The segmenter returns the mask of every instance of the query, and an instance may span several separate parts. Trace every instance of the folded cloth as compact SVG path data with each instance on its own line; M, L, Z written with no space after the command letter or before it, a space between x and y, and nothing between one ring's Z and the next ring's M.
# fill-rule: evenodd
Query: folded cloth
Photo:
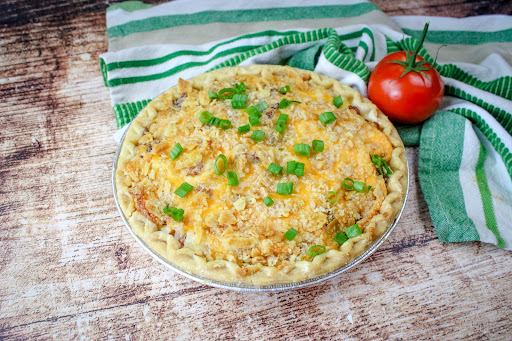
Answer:
M105 85L109 88L120 137L124 126L152 99L176 84L180 77L186 79L210 70L227 66L257 64L284 64L314 71L338 80L367 95L366 85L371 71L378 61L389 53L400 50L413 50L425 23L430 21L430 29L420 54L440 72L445 83L445 97L439 111L423 125L397 127L406 145L419 145L419 180L439 239L444 242L453 242L479 240L512 250L512 17L500 15L474 17L462 19L408 16L388 17L373 4L363 0L319 0L312 6L310 1L283 0L278 2L266 0L256 2L195 0L179 0L156 6L130 1L113 5L107 11L107 26L110 50L99 57ZM437 62L427 51L438 54Z

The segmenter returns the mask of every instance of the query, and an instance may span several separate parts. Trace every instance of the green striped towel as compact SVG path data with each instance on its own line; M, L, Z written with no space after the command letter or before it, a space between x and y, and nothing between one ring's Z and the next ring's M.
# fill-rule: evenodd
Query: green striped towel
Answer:
M363 0L320 0L316 2L291 0L242 2L237 0L212 1L206 0L176 1L156 6L130 1L111 6L106 13L110 52L100 55L100 65L105 84L109 88L120 137L124 127L150 100L177 83L179 77L186 79L207 71L226 66L255 64L285 64L318 72L339 80L364 94L371 69L388 53L413 47L426 21L431 22L424 49L420 52L442 75L446 85L446 95L439 112L421 126L398 127L406 145L419 145L419 180L439 238L443 243L479 240L512 250L512 16L486 16L461 19L411 16L388 17L373 4ZM439 50L437 64L428 52L435 53Z

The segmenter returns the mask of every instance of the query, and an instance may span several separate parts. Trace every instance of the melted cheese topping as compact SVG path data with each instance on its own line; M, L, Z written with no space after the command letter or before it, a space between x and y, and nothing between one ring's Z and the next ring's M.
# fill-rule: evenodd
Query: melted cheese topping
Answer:
M371 161L371 155L378 154L389 162L393 148L387 136L372 123L365 120L346 98L339 109L331 102L337 94L309 80L307 75L299 75L292 72L276 76L240 75L230 83L215 81L202 90L193 89L187 82L180 80L181 97L168 102L168 106L158 112L156 118L136 144L136 155L127 165L125 183L129 189L136 209L157 225L159 230L172 234L183 244L208 260L221 259L243 264L258 264L281 267L292 261L310 259L306 251L313 245L323 245L328 249L339 249L340 245L333 240L336 233L357 222L363 231L367 221L378 212L387 193L386 184ZM269 105L260 118L261 124L251 128L251 132L238 134L238 127L250 123L245 110L232 109L231 100L209 100L208 91L219 91L242 81L247 85L248 107L266 101ZM233 187L228 185L226 175L216 175L213 164L219 154L225 154L228 160L227 171L236 171L240 185ZM232 128L227 130L201 123L198 116L205 110L222 119L232 121ZM294 154L294 145L301 142L311 146L314 139L323 140L326 148L320 153L312 151L309 157ZM346 177L365 183L373 189L368 193L344 190L341 184ZM286 175L286 163L292 160L305 163L304 176ZM182 208L185 212L183 221L177 222L162 212L166 206ZM277 183L294 182L293 195L280 195L276 193ZM193 185L194 189L183 199L173 192L183 181ZM280 113L289 115L285 132L280 134L274 129ZM338 120L324 127L317 116L327 111L333 112ZM173 162L168 153L177 142L184 148L180 157ZM284 167L281 175L275 175L265 170L272 162ZM249 138L255 129L263 130L266 134L260 143ZM285 240L284 233L292 227L300 232L292 241ZM291 104L287 109L279 109L278 105L282 98L302 102ZM328 191L337 192L337 201L333 205L326 200ZM263 204L263 199L268 196L275 201L269 208ZM292 90L283 95L278 90L288 84Z

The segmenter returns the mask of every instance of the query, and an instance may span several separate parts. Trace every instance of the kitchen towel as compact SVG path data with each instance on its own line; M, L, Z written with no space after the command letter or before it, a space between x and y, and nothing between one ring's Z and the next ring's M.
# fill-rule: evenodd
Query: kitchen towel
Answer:
M397 127L406 146L419 145L419 180L439 239L444 242L480 241L494 244L501 248L512 250L512 17L503 15L483 16L460 19L451 18L408 16L389 17L370 2L362 0L335 1L331 0L309 1L240 1L177 0L154 7L138 1L128 1L110 6L107 11L107 28L110 50L100 56L100 65L105 84L109 88L120 137L124 127L152 99L176 84L180 77L186 79L210 70L227 66L257 64L285 64L317 72L338 80L367 95L366 85L372 69L388 53L401 50L413 50L425 23L430 21L430 29L420 54L440 72L445 83L445 97L439 111L422 125Z

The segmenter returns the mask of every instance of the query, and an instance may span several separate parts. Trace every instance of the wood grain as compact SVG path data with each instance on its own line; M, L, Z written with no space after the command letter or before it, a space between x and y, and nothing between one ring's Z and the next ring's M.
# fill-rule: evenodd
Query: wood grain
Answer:
M125 229L114 204L110 181L112 163L116 145L112 137L115 127L108 90L104 87L98 67L98 55L107 50L103 1L48 1L36 7L32 1L8 1L0 5L0 95L0 278L0 339L73 339L286 340L388 340L431 339L508 340L512 334L512 253L479 243L442 244L437 239L417 179L417 149L407 149L412 174L410 198L403 218L389 240L368 260L351 272L314 287L290 292L267 294L236 293L200 285L172 272L146 254ZM416 13L411 1L398 1L381 6L392 14ZM466 8L489 2L463 2Z

